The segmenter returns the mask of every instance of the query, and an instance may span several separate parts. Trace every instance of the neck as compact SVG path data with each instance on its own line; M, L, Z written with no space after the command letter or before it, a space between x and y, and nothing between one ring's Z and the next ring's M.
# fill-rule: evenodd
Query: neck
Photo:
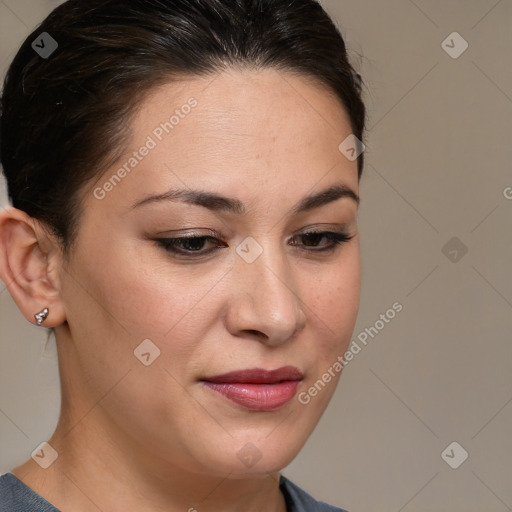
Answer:
M80 413L75 407L75 413L61 414L57 428L48 443L58 452L58 458L49 468L42 470L32 459L13 470L13 474L63 512L90 512L92 504L99 509L111 512L160 511L216 512L220 510L238 512L254 512L264 510L271 512L287 512L284 498L279 489L279 473L241 476L202 473L198 471L184 470L183 466L158 458L142 449L136 439L128 438L125 433L112 430L102 415L100 406L96 412L89 414L86 421L79 421Z
M125 439L114 442L101 428L92 430L77 425L70 434L68 426L60 423L49 443L59 454L57 459L49 468L42 470L32 459L12 471L18 478L63 512L89 512L92 504L99 509L111 512L160 511L216 512L220 510L238 512L254 512L264 510L271 512L286 512L284 497L279 489L279 473L230 479L230 475L214 475L185 471L181 468L146 456L135 443ZM98 443L99 435L104 442Z

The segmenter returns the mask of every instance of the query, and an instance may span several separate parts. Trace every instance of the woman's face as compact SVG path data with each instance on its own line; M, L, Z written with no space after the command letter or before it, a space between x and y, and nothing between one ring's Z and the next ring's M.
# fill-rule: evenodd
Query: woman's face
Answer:
M74 410L92 411L75 418L79 430L101 426L101 443L126 447L187 471L206 474L261 475L280 470L293 459L314 428L334 392L339 374L332 366L345 352L355 324L360 292L360 249L356 222L358 185L357 163L346 158L337 147L352 133L347 114L332 94L302 77L267 71L230 71L210 78L196 78L160 87L146 98L132 123L132 136L124 156L85 192L78 240L68 264L60 276L60 296L68 321L57 328L62 379L66 387L62 406ZM330 369L330 376L310 395L308 391ZM169 197L148 200L164 193ZM175 239L166 244L156 239Z

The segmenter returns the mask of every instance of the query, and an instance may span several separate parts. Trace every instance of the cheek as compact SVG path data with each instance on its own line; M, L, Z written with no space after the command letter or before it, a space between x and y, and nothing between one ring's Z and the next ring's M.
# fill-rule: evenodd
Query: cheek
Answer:
M316 346L319 354L324 364L331 361L344 352L350 341L357 317L360 295L360 268L358 251L354 251L353 257L347 258L343 265L339 265L341 270L329 268L322 274L310 279L307 297L304 308L309 311L310 324L313 331L325 334L317 337Z
M87 294L82 294L86 307L94 310L96 323L109 330L123 331L123 336L137 339L152 338L163 340L172 330L181 329L187 324L187 315L199 305L207 290L213 287L222 274L218 272L199 275L186 269L166 263L165 258L148 257L148 250L139 254L126 248L110 246L99 257L83 259L81 263L81 279L85 284Z
M357 251L353 251L350 255L332 265L325 266L315 273L303 271L304 279L307 289L307 300L311 302L311 309L322 314L322 318L334 322L332 327L338 327L357 314L359 303L361 281L359 255Z
M108 259L102 264L88 264L88 281L95 296L99 297L100 306L96 301L88 302L85 307L94 309L94 316L87 325L82 325L81 340L96 336L95 347L84 348L91 356L103 346L108 345L110 356L106 358L111 366L129 367L139 371L149 370L143 376L147 386L152 389L156 378L178 392L180 387L171 375L183 384L188 381L189 377L198 373L197 364L204 360L196 354L202 350L202 343L218 322L223 298L226 294L223 278L227 269L212 268L201 272L168 264L162 258L155 262L139 254L138 258L119 258L115 261ZM145 368L136 357L136 353L145 354L149 349L151 358L156 354L155 364ZM158 377L154 367L160 367L169 370Z

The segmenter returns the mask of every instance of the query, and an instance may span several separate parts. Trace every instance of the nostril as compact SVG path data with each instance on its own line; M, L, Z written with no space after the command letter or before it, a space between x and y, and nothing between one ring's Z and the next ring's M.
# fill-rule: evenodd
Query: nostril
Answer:
M262 338L264 339L268 339L268 336L258 330L248 329L250 330L245 330L245 332L255 336L256 337L260 339Z

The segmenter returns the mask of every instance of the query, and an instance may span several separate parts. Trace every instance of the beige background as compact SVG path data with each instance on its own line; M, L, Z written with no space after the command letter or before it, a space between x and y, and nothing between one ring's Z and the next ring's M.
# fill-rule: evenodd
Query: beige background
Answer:
M322 2L342 29L355 63L369 84L366 96L370 114L360 218L363 255L363 287L360 313L353 337L370 326L397 300L404 307L347 366L331 405L302 452L283 473L316 496L353 512L474 511L498 512L512 510L512 257L512 142L512 68L510 64L512 8L511 0L391 0L385 1L329 0ZM0 474L29 457L32 450L51 434L58 418L59 394L55 347L52 340L43 354L45 333L24 320L0 281ZM1 74L24 38L59 1L7 0L0 1ZM455 470L440 455L455 440L470 456ZM441 44L452 32L458 32L469 46L458 58L451 58ZM451 36L446 43L452 53L461 49L460 40ZM447 459L454 464L462 451L457 446Z

